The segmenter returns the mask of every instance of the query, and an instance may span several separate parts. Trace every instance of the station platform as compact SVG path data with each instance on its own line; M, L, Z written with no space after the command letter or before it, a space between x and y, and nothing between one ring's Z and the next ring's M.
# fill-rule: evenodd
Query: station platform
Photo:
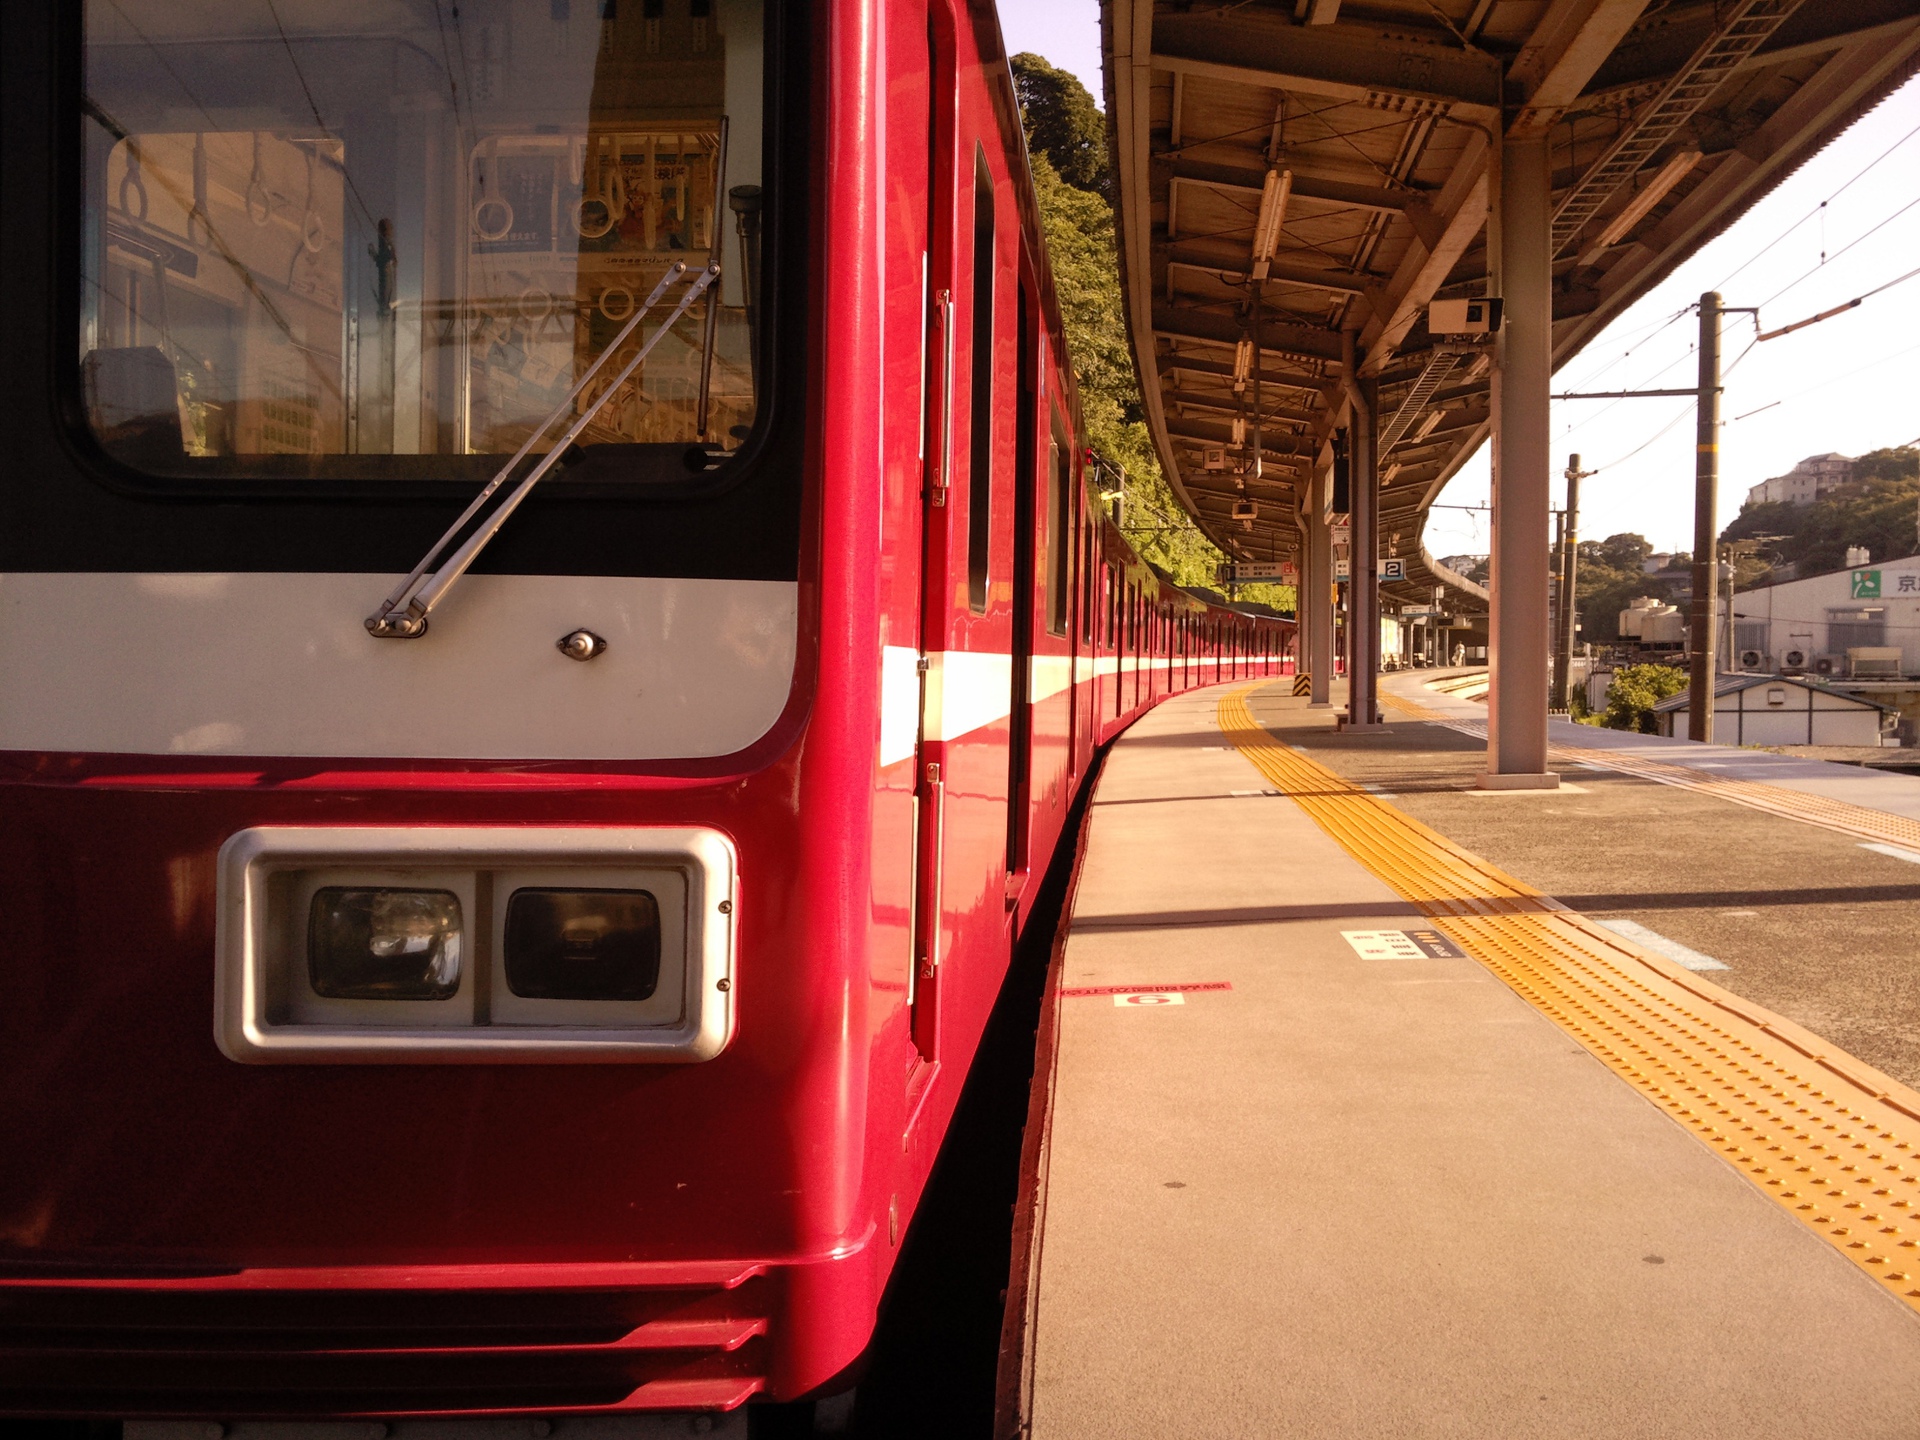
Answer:
M1068 930L1045 1001L1023 1244L1016 1256L1000 1431L1046 1439L1164 1434L1223 1436L1912 1436L1920 1426L1920 1153L1920 1012L1909 987L1920 870L1847 826L1914 826L1896 792L1827 791L1850 778L1774 770L1721 777L1679 741L1657 754L1586 727L1555 739L1561 791L1476 792L1484 708L1392 682L1382 691L1397 720L1380 734L1342 735L1286 683L1239 683L1168 700L1113 745L1095 789ZM1859 962L1801 934L1821 918L1843 926Z

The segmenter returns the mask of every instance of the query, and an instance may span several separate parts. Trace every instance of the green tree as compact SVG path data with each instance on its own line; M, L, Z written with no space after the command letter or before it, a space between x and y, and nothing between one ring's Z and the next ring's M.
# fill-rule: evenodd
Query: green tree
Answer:
M1640 573L1645 560L1653 553L1653 546L1643 536L1633 533L1620 533L1598 542L1585 542L1581 547L1583 557L1591 553L1594 558L1612 568Z
M1643 536L1624 532L1599 541L1580 542L1576 593L1584 640L1600 644L1616 639L1617 615L1633 599L1648 592L1642 565L1653 548Z
M1675 667L1654 663L1625 666L1616 671L1607 691L1607 705L1601 723L1608 728L1651 733L1656 729L1653 708L1658 702L1687 689L1689 682L1688 673Z
M1053 67L1041 56L1023 51L1010 61L1031 153L1046 156L1060 178L1070 185L1111 200L1107 121L1080 80L1070 72Z
M1181 585L1215 587L1215 569L1226 558L1187 515L1164 477L1143 417L1139 383L1130 351L1118 275L1113 213L1101 194L1065 180L1036 138L1030 158L1057 301L1061 310L1069 357L1076 373L1086 442L1097 455L1125 473L1123 526L1136 550ZM1296 600L1291 586L1242 586L1239 598L1291 612ZM1016 57L1016 75L1022 63L1039 57Z
M1774 534L1785 537L1772 547L1782 561L1794 564L1801 575L1818 574L1842 568L1849 547L1864 546L1876 562L1920 554L1920 448L1908 446L1873 451L1854 459L1852 479L1806 507L1779 502L1744 506L1721 535L1726 541Z

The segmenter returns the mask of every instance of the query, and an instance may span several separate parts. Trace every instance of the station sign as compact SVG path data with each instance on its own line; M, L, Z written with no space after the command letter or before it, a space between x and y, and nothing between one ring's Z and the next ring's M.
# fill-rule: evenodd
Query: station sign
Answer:
M1379 561L1378 579L1381 583L1394 582L1402 582L1406 579L1405 560L1396 558L1390 558Z
M1345 558L1339 558L1335 560L1334 571L1335 582L1351 580L1351 561Z
M1296 563L1291 561L1277 562L1242 562L1222 564L1216 568L1217 583L1228 585L1265 582L1274 582L1292 584L1297 582L1298 574Z

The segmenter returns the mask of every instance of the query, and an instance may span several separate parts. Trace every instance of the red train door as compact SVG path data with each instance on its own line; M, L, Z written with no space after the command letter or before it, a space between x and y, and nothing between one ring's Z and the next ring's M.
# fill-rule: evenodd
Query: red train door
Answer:
M923 361L927 375L919 634L920 710L916 759L914 888L910 1012L914 1044L925 1061L937 1060L939 1052L939 970L944 957L945 916L944 873L947 792L945 739L941 726L942 667L949 646L954 505L949 503L955 456L955 368L957 357L955 284L955 153L959 99L950 11L939 4L929 7L929 25L925 31L930 82L925 136L926 232Z

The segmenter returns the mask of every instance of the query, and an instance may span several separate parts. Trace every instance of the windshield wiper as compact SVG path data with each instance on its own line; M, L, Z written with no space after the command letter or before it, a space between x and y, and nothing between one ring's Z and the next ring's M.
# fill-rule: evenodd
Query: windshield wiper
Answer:
M559 403L365 623L370 634L377 638L417 638L425 633L431 610L466 571L531 490L558 463L574 452L574 442L629 378L654 347L720 274L718 265L709 265L690 283L670 315L558 441L443 563L442 556L544 435L567 412L605 364L638 327L646 314L688 269L684 262L675 262L629 320Z

